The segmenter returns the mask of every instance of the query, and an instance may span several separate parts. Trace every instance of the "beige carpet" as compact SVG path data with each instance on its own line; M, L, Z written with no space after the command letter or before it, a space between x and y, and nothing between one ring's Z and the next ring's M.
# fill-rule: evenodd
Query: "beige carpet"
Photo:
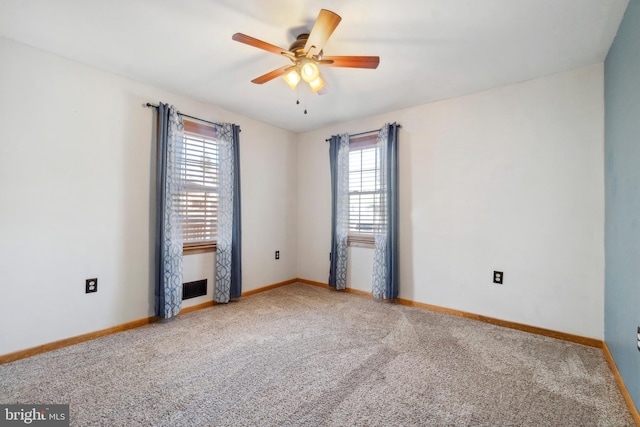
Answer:
M634 426L601 350L473 321L295 283L242 299L238 302L197 311L163 323L158 323L0 366L0 403L70 403L72 426L84 426L420 426Z

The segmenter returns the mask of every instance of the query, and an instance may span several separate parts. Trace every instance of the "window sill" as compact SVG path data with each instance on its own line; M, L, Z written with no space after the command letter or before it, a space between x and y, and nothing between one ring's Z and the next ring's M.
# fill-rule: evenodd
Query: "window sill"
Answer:
M216 241L212 241L208 242L203 242L187 243L183 244L183 255L187 255L198 254L202 253L215 252L217 248L217 244Z
M347 242L348 246L356 247L369 248L375 248L375 237L372 235L348 235Z

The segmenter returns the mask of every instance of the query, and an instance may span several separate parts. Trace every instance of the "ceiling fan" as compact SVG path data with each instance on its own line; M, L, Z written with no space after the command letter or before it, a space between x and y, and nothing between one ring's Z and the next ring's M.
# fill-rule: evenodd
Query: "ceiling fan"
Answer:
M342 19L339 15L331 11L322 9L319 13L310 33L300 34L287 50L263 41L241 33L237 33L232 36L233 40L270 52L287 57L293 64L284 66L269 72L252 80L256 84L263 84L281 75L293 91L301 80L308 83L313 93L317 92L325 86L325 81L320 72L320 66L376 69L379 64L379 56L323 56L323 47Z

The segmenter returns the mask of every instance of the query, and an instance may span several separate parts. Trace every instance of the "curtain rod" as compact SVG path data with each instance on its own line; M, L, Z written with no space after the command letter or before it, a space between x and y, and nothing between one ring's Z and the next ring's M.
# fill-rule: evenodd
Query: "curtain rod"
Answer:
M222 124L205 120L192 116L182 113L178 111L177 114L181 115L181 116L189 118L200 121L206 123L218 126L222 126ZM157 109L159 106L147 102L146 104L143 104L143 106Z
M360 136L372 133L378 132L381 130L379 129L373 129L375 130L366 131L354 134L350 134L349 136L350 138L353 137ZM328 138L330 139L325 139L326 142L328 142L332 139ZM398 127L401 127L399 124Z

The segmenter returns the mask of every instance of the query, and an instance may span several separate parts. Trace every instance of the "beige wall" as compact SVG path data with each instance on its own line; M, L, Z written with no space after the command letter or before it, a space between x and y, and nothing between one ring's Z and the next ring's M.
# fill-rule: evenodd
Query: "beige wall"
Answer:
M326 282L328 276L330 243L330 183L327 136L345 132L353 133L379 128L383 123L396 121L403 126L399 135L400 203L400 297L408 299L598 339L603 337L603 282L604 272L603 237L604 205L603 180L603 66L598 65L470 95L389 113L301 134L298 152L298 277ZM371 291L372 249L350 248L349 287ZM501 286L492 284L492 271L504 271L505 284Z
M330 239L330 192L327 136L338 133L366 131L396 120L402 125L400 136L400 297L599 339L603 337L603 71L600 65L338 125L298 135L188 98L135 82L0 38L0 194L0 296L4 304L0 314L0 355L146 317L153 313L152 269L154 120L153 111L140 105L149 101L173 103L183 112L209 120L233 122L241 126L244 291L297 277L326 282ZM372 250L355 248L350 250L349 287L370 291ZM213 254L186 257L184 280L213 279ZM84 279L99 277L99 293L85 295ZM498 286L491 283L492 270L505 271L505 285ZM210 295L189 301L187 305L210 300ZM273 251L280 250L282 259L274 261Z
M4 39L0 37L0 206L0 300L4 303L0 315L0 355L144 318L153 314L153 237L154 143L155 116L152 109L142 107L142 103L163 101L174 104L180 111L208 120L233 122L241 126L241 152L243 227L243 290L250 290L296 277L297 138L296 134L161 90L107 73ZM186 305L212 300L213 254L186 256L185 261L185 281L209 278L209 296L189 300ZM95 294L84 294L85 278L99 278L99 291ZM281 250L281 260L274 261L274 250Z

